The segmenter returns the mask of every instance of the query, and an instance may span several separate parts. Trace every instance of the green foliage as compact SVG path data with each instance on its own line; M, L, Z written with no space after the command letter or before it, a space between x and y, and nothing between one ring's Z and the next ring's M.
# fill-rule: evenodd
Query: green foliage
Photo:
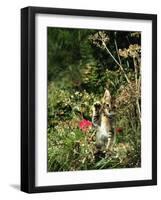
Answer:
M141 52L140 41L141 36L139 32L132 33L130 32L86 30L55 28L48 28L48 171L61 171L84 170L98 169L117 168L140 167L141 163L141 140L140 103L141 99L140 90L141 77L140 72L141 63L140 62L140 56ZM112 152L105 154L98 152L95 145L95 129L91 126L87 131L83 131L80 127L80 122L84 119L91 121L92 111L91 109L94 102L98 101L103 96L104 90L108 86L113 97L116 109L115 126L116 141ZM116 131L119 127L121 131Z
M91 120L91 105L95 102L98 97L94 97L94 94L89 94L85 91L81 93L75 92L75 93L59 89L55 87L53 83L48 88L48 155L48 171L68 171L77 170L100 169L114 168L131 167L140 167L140 130L136 128L132 128L133 125L129 124L129 120L126 115L121 114L123 113L118 113L116 120L116 127L123 127L123 132L117 133L115 145L113 151L107 157L104 155L97 155L96 151L95 142L95 131L92 127L87 133L82 131L79 126L80 121L84 118Z

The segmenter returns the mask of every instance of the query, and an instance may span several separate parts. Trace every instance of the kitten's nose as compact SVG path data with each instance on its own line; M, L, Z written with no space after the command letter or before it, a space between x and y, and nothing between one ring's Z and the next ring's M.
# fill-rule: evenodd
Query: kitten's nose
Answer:
M112 111L112 108L110 104L109 107L109 112Z

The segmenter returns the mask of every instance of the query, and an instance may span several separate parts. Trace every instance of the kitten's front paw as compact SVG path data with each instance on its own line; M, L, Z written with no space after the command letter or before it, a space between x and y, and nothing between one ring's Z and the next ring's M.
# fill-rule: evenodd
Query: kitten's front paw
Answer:
M94 109L100 109L101 107L101 103L100 102L96 102L92 105L96 108Z

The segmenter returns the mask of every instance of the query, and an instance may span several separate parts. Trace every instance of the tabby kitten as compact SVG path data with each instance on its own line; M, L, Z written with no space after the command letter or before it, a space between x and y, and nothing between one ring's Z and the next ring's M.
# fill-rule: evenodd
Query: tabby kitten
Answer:
M112 108L111 97L110 93L108 89L106 89L103 97L101 101L102 102L98 102L94 103L93 107L93 111L92 122L96 129L96 147L102 151L106 151L111 150L112 145L114 140L113 121L113 117L114 113L112 112Z

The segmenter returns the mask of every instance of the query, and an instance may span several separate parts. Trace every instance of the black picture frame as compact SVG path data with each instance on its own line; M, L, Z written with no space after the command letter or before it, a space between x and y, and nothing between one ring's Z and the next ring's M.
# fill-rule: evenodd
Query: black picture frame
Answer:
M108 188L125 187L138 186L157 185L157 15L151 14L126 13L120 12L109 12L105 11L85 10L65 9L57 8L32 7L21 8L21 190L28 193L46 192L63 191L74 190L95 189ZM147 20L152 20L152 179L148 180L143 180L131 181L94 183L84 184L68 185L50 186L46 186L36 187L35 184L35 117L35 91L36 93L35 84L35 18L35 14L56 14L63 15L84 16L97 17L130 19Z

